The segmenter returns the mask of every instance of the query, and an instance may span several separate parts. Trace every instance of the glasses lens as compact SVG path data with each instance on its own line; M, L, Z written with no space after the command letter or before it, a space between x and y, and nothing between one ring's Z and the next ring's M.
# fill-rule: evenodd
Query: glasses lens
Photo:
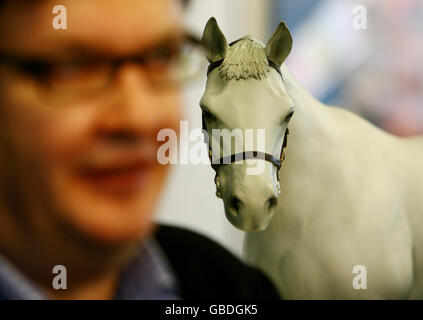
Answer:
M183 48L180 56L179 65L180 70L179 72L179 76L181 80L187 81L196 79L199 75L203 74L206 68L207 63L203 49L198 45L191 43L187 43Z
M99 89L103 87L108 80L112 68L110 64L105 62L92 61L90 62L81 62L59 63L51 65L46 74L46 79L49 86L52 90L69 91L82 91Z
M170 55L161 61L161 64L153 63L155 64L147 63L151 72L150 71L150 76L153 82L159 85L171 85L173 84L178 85L185 84L198 78L206 68L206 59L201 47L197 44L190 41L186 41L181 45ZM159 66L162 68L157 68Z

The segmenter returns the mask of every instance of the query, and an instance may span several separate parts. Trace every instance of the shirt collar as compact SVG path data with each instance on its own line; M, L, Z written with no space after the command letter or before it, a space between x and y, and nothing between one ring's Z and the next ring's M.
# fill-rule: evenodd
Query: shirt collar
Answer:
M143 242L142 247L138 256L134 258L132 262L128 264L122 273L121 281L115 296L118 299L128 300L153 299L167 300L178 298L178 285L176 279L162 250L157 242L152 238L147 241Z
M165 255L157 242L152 237L142 243L138 254L122 269L119 284L115 295L115 299L133 300L150 299L158 299L162 300L173 299L178 299L178 284ZM0 254L0 299L15 300L37 300L48 299L42 289L38 287L29 280L10 263L7 258Z
M33 284L21 273L16 269L6 257L0 254L0 299L13 300L40 300L45 299L42 289Z

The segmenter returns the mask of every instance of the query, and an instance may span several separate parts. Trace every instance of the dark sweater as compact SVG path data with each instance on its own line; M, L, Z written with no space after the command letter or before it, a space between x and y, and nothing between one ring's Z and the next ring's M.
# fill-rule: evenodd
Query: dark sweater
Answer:
M161 225L156 234L156 238L164 251L179 282L180 286L182 299L280 299L278 292L268 278L259 270L245 264L217 243L199 234L177 227L173 227Z

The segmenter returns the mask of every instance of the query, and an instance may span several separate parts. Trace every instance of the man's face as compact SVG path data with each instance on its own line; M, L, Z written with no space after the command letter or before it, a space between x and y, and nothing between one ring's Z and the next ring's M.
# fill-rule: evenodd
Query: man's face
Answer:
M165 72L166 61L160 61L159 71L147 71L142 65L129 61L119 65L106 89L91 92L86 87L96 83L96 77L102 78L102 67L96 66L82 70L60 67L53 70L52 83L46 86L45 81L8 64L1 64L0 72L0 198L18 223L30 226L28 230L36 234L48 233L52 226L60 226L96 241L116 243L130 241L147 235L152 225L152 214L168 168L157 163L156 152L158 147L157 132L163 128L179 128L180 94L175 86L155 87L147 75L152 72ZM170 43L176 43L181 35L181 1L170 0L70 0L59 2L67 8L67 30L55 30L52 25L54 1L12 1L2 10L0 22L0 52L27 58L38 58L50 61L67 61L89 58L118 58L136 55ZM74 88L68 91L62 88Z

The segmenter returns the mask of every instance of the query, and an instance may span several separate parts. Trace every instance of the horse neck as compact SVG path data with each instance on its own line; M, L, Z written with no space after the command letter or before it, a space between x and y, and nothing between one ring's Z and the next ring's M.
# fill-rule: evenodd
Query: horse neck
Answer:
M315 98L304 88L300 85L292 75L289 70L285 65L282 65L281 69L283 76L286 90L294 104L295 112L293 117L289 125L290 130L289 143L290 151L299 152L304 152L309 153L311 149L316 149L315 143L320 143L324 144L326 142L315 138L316 137L324 137L328 135L328 128L330 128L330 121L328 115L329 108L328 108ZM314 144L314 146L310 146L310 144Z
M333 136L330 131L330 109L317 100L305 89L299 84L291 74L286 66L283 65L281 69L283 76L286 90L294 104L295 112L289 124L289 132L288 141L286 151L287 160L283 163L279 174L282 192L281 197L283 203L284 214L275 214L274 220L271 225L275 228L293 228L300 221L307 220L313 210L305 210L302 206L306 204L302 201L296 201L299 191L304 192L304 184L308 189L318 187L309 185L317 181L322 181L324 178L325 171L319 169L329 167L334 160L323 151L328 147L332 147Z
M305 88L300 85L291 73L287 66L283 63L281 70L283 77L285 86L289 96L290 96L294 103L295 107L295 111L298 111L313 116L315 112L320 112L322 107L325 107L322 103L313 97Z
M338 140L337 127L333 121L340 120L334 116L332 108L326 106L316 99L304 88L299 84L291 74L286 66L282 66L282 69L286 90L294 104L295 112L289 124L290 133L288 137L288 142L286 150L287 161L283 165L280 173L281 188L288 190L296 190L299 184L306 184L310 187L319 187L310 185L311 181L321 181L325 180L326 171L321 168L336 167L338 159L338 153L331 152L331 150L341 150L343 142Z

